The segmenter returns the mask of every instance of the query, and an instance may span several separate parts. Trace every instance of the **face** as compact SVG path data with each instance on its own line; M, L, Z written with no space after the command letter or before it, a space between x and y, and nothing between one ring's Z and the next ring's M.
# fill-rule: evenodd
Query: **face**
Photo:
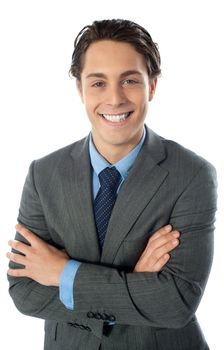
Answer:
M156 80L150 81L148 75L145 61L143 56L137 52L133 46L127 43L108 40L103 40L91 44L87 50L85 56L83 69L81 73L81 80L77 84L82 100L85 105L88 116L92 126L92 134L94 143L100 153L104 156L104 152L113 154L117 151L125 154L136 146L140 140L143 133L144 123L148 107L148 102L152 100L155 90L156 84Z

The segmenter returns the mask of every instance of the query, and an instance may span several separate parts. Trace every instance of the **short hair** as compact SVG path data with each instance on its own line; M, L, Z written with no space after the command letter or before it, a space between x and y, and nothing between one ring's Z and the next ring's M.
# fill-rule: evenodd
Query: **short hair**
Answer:
M154 79L160 75L161 71L160 67L161 63L161 59L157 44L154 43L148 31L141 26L129 20L116 19L95 21L90 25L85 26L78 34L74 42L74 50L72 56L72 63L69 72L70 76L74 77L79 80L81 79L81 74L83 67L85 54L88 48L92 43L103 40L110 40L128 43L132 45L135 49L138 52L144 56L149 78Z

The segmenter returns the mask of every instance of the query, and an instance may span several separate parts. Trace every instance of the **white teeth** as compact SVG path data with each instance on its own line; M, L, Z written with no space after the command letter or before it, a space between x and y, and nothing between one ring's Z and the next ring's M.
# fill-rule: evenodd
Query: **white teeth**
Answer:
M124 113L126 114L116 115L102 114L105 119L112 122L120 122L124 120L128 117L130 113Z

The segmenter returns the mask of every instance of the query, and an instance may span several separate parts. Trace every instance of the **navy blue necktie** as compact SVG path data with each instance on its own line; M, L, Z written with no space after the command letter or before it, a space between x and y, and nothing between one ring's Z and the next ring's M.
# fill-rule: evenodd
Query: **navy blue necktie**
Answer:
M94 201L95 221L101 248L102 248L104 241L109 221L116 199L117 195L117 190L121 181L121 176L119 172L115 167L108 167L104 169L104 170L100 172L99 177L100 184L101 186Z

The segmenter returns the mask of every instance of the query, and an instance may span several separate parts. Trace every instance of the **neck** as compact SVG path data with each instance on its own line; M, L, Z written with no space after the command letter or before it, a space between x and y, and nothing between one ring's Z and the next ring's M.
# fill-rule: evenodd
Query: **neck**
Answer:
M127 155L134 149L136 145L128 145L128 147L121 147L119 150L119 147L118 147L111 149L112 148L106 149L108 148L104 147L101 149L101 147L96 147L98 151L110 164L114 164L121 160L122 159Z
M93 141L95 146L97 150L101 155L103 157L111 164L115 164L129 154L137 145L140 141L142 136L142 134L136 139L121 145L117 144L111 145L113 144L103 143L101 142L99 143L95 140L93 135Z

